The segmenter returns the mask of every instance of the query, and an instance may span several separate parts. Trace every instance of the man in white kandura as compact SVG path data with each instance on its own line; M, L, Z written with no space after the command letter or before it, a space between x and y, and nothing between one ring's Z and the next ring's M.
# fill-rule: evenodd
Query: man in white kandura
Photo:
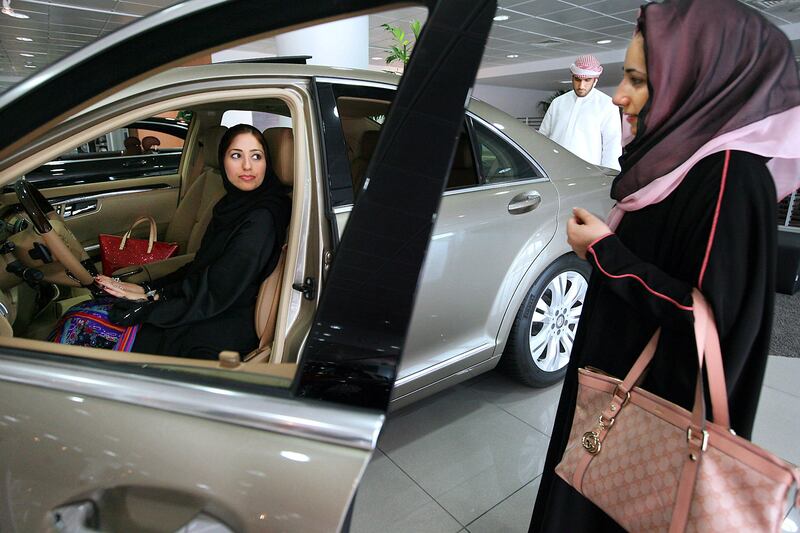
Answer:
M590 163L621 170L618 160L622 152L621 135L621 122L618 108L612 102L611 97L594 88L603 69L598 60L593 55L583 55L578 57L570 67L573 90L554 99L545 115L538 131Z

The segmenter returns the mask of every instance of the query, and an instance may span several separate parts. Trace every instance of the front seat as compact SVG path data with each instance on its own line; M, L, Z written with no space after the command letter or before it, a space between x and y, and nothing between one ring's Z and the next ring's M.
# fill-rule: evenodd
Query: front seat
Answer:
M151 281L164 276L176 270L193 259L195 253L199 248L202 238L212 217L214 205L225 195L225 191L219 167L218 148L221 139L227 130L225 126L215 126L206 130L202 135L202 145L204 166L201 172L190 186L177 208L174 215L167 228L164 241L169 242L177 242L179 247L175 256L165 260L142 265L143 272L127 277L127 281L134 282ZM114 273L130 272L132 267L126 267Z
M287 245L283 244L280 259L272 273L265 279L260 288L256 306L255 321L255 329L260 340L258 348L246 356L245 360L251 362L268 362L271 352L275 331L287 250ZM291 128L282 127L264 129L264 136L267 142L274 171L282 183L290 190L294 183L294 153L293 132ZM287 240L291 231L287 229Z
M351 163L351 172L352 176L354 197L360 193L368 165L376 147L380 132L379 130L368 130L363 132L359 149L359 154Z

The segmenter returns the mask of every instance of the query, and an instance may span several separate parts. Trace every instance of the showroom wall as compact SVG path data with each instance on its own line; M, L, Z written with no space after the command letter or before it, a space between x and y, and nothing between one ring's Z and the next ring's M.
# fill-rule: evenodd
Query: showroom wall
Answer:
M546 99L551 95L551 92L491 85L477 83L474 87L473 96L494 106L515 117L532 117L543 116L538 107L539 101Z

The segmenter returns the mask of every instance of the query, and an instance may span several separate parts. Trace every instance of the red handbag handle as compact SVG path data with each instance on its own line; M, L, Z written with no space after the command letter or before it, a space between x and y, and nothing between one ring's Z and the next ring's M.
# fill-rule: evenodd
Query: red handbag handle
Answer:
M150 229L147 252L148 254L152 252L153 245L156 240L157 232L157 228L155 220L150 216L142 216L135 220L129 229L124 235L119 246L119 250L123 250L128 238L130 238L132 232L135 226L144 221L149 221Z

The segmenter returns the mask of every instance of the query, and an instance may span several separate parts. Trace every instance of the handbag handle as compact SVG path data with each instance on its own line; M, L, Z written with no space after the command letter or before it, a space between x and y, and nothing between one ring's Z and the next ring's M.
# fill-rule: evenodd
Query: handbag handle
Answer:
M709 385L712 411L714 422L730 429L727 395L719 338L713 314L707 301L699 290L695 288L692 293L693 299L694 328L698 357L698 374L694 406L692 412L694 425L699 428L704 427L705 415L704 392L702 376L703 363L705 362ZM659 327L618 388L623 398L638 384L654 356L661 330Z
M141 216L134 221L127 232L124 235L119 246L119 250L123 250L127 241L127 239L131 237L131 234L135 226L144 221L149 221L150 228L147 252L149 255L152 251L153 246L156 239L157 231L156 221L150 216Z

